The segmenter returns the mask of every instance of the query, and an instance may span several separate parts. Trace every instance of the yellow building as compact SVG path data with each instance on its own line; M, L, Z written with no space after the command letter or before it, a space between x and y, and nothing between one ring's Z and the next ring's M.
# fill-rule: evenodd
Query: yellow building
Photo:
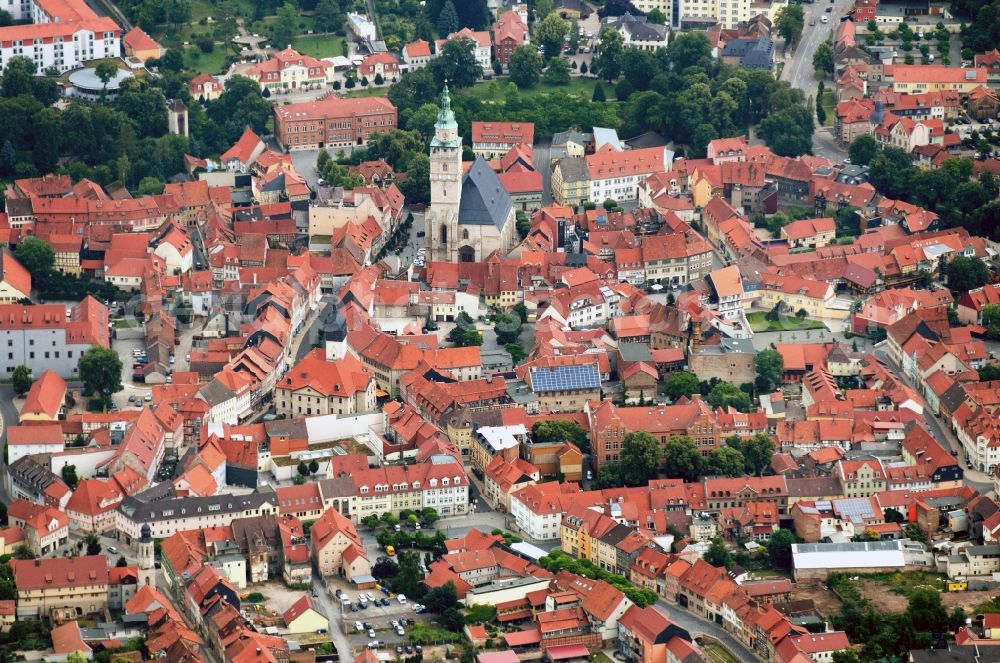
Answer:
M19 617L48 617L54 612L76 616L103 613L108 604L109 572L105 555L90 555L74 558L44 558L36 560L10 560L17 592L17 609Z
M553 196L558 204L576 207L589 198L590 188L590 179L585 159L581 157L570 157L559 160L553 171L551 181Z
M145 63L148 59L160 59L164 54L166 50L139 27L135 27L126 33L122 39L122 43L126 56L138 59Z
M295 634L308 633L316 633L329 628L329 619L321 612L308 594L304 594L301 598L294 603L282 616L289 633Z
M792 276L784 276L765 272L761 277L758 305L766 309L771 309L781 301L787 308L787 313L791 316L804 309L810 317L821 318L844 319L850 314L849 307L836 307L833 287L826 282L803 279Z
M987 68L966 68L927 64L923 65L912 65L898 64L885 67L884 78L891 81L893 92L904 94L916 94L939 91L952 91L964 96L969 94L978 87L987 85Z

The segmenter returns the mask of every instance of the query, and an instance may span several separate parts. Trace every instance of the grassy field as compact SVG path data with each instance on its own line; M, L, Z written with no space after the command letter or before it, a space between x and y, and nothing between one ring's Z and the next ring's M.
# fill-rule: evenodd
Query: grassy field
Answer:
M345 38L333 35L313 35L300 35L293 40L292 47L300 53L312 56L318 58L324 58L344 55L344 50Z
M739 660L724 647L718 644L710 644L703 647L705 651L714 662L719 663L739 663Z
M224 73L226 68L226 59L229 52L226 45L217 43L212 53L205 54L196 46L189 46L184 52L184 63L186 68L200 73L217 74Z
M766 319L767 312L756 312L746 315L753 332L781 331L798 331L816 329L822 329L826 326L820 321L805 319L800 319L792 315L787 315L775 322Z
M826 113L826 121L823 126L833 126L835 118L835 107L837 102L835 93L831 91L827 90L824 92L823 103L823 107Z

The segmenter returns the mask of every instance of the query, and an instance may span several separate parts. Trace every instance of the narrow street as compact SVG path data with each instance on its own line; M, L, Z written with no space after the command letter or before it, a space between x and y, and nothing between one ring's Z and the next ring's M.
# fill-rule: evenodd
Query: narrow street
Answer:
M703 635L719 641L742 663L755 663L759 660L757 656L718 624L699 618L684 608L661 599L655 604L655 608L679 626L689 631L694 639Z

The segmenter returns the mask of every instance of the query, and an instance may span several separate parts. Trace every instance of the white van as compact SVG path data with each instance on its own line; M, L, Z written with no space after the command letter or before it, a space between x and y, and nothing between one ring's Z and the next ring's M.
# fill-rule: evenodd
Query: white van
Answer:
M824 15L822 16L821 17L821 21L823 24L827 24L829 21L828 17Z

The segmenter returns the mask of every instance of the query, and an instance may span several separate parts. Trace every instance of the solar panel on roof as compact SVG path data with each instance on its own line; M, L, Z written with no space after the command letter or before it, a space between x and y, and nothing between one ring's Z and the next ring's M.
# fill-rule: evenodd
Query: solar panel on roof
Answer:
M548 368L537 368L532 371L532 387L535 392L560 391L584 389L596 389L600 387L600 377L595 365L591 364L584 365L563 366Z

